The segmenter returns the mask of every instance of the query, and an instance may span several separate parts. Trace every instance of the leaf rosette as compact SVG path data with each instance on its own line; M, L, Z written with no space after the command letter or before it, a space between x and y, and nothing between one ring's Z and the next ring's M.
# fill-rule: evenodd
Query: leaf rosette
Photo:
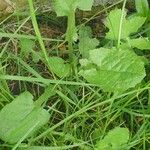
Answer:
M89 59L84 59L80 60L80 63L82 67L82 70L78 73L81 75L89 82L93 84L95 84L101 87L104 91L115 92L122 92L128 89L129 88L133 87L142 81L142 80L145 76L145 71L144 64L140 57L139 57L133 52L129 50L123 50L121 49L119 50L115 48L110 49L102 48L98 48L100 49L95 49L90 51L89 55Z

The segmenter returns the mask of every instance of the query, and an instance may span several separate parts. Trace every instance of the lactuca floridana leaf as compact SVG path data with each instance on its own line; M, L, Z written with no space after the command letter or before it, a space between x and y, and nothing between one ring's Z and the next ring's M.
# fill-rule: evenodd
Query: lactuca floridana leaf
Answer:
M90 26L82 26L79 30L79 37L80 39L84 38L88 36L88 37L92 38L92 30Z
M116 9L118 8L115 9L111 11L110 12L107 17L105 22L105 26L109 29L109 31L106 35L106 38L114 40L117 40L118 38L120 25L122 13L122 10L120 9ZM126 32L124 29L125 29L125 21L126 11L123 12L122 27L123 29L121 33L121 39L124 38L126 38L127 37Z
M49 117L49 113L45 110L41 108L37 109L36 108L31 111L31 113L27 116L26 117L26 118L22 120L21 121L18 125L16 125L14 130L12 130L8 135L7 133L7 137L10 137L6 140L10 143L15 143L19 140L25 135L29 132L29 135L27 136L31 135L42 126L48 122Z
M28 39L20 39L20 43L21 53L27 57L28 57L29 54L33 52L32 51L35 46L35 41Z
M50 147L46 146L28 146L26 147L20 147L16 150L50 150L57 149L55 148L57 147L53 147L49 146ZM58 149L58 146L57 148Z
M129 35L137 32L142 26L145 22L146 21L146 17L134 16L130 17L132 18L127 18L125 25L125 28L121 29L124 30L127 32L127 36L129 36Z
M92 4L93 4L93 0L53 0L53 2L54 8L57 14L57 16L68 16L70 12L70 11L74 10L73 11L77 10L75 9L78 8L85 11L91 10Z
M58 77L63 78L61 77L66 77L70 75L71 68L70 64L66 63L65 62L62 58L58 57L50 57L49 60L49 64L52 72L56 74Z
M147 17L149 14L149 5L148 0L135 0L135 6L138 13L139 14L142 16Z
M11 132L16 126L17 125L20 123L20 119L24 118L28 115L29 115L31 111L32 111L34 107L32 99L33 99L33 97L30 93L26 92L22 94L13 100L13 102L5 106L0 112L0 137L5 139L5 136L7 136L7 133ZM10 123L9 121L10 119Z
M67 3L67 0L53 0L53 3L54 9L57 14L57 16L68 16L70 9Z
M32 98L33 100L33 96L28 92L25 92L13 100L10 104L6 105L0 112L0 138L6 142L11 143L11 144L16 143L29 132L28 136L38 129L43 125L48 122L49 118L49 113L45 110L44 109L35 107Z
M91 8L93 4L94 0L78 0L77 7L78 8L81 10L86 11L92 10L91 9Z
M150 42L148 38L138 38L136 39L130 39L129 42L130 42L129 45L131 45L133 47L143 50L150 50Z
M88 58L89 56L89 50L95 49L99 44L99 42L96 38L92 38L92 34L90 33L92 33L91 28L87 26L88 27L82 27L79 31L79 50L82 56L82 58Z
M125 143L126 145L129 139L129 130L126 128L117 127L115 128L108 132L108 133L101 141L97 142L96 146L94 150L116 150L121 148L121 145L122 147Z
M33 51L32 54L32 59L34 63L38 63L42 57L42 55L41 51Z
M139 28L143 25L146 19L145 17L135 16L129 17L131 18L126 18L126 11L121 12L123 11L120 9L115 9L111 11L110 12L107 17L105 22L105 26L109 29L109 31L106 35L106 38L113 40L118 40L120 32L120 23L121 25L121 39L125 39L129 37L132 34L137 32ZM122 20L122 25L121 23Z
M86 37L82 39L80 39L79 46L79 50L82 55L83 58L88 58L89 56L89 50L94 49L99 45L99 41L95 38L92 38Z
M91 50L90 53L89 60L87 61L83 61L88 63L83 63L81 64L84 64L83 69L78 73L81 75L89 82L93 84L99 85L103 90L111 92L122 92L128 89L129 88L133 87L137 84L140 83L145 76L145 73L144 64L140 57L139 57L133 52L129 50L117 50L116 48L110 49L102 48L98 48L100 49ZM94 66L90 68L89 66Z

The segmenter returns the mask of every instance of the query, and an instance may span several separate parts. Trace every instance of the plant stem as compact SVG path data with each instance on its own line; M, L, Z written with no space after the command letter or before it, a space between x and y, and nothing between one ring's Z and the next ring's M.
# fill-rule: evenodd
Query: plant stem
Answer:
M42 38L38 25L36 18L35 12L33 4L33 1L32 0L28 0L30 12L32 22L34 29L36 35L42 51L45 61L47 64L46 64L48 67L50 71L51 69L50 70L49 60L49 56L48 55L43 41Z
M122 8L122 12L120 20L120 23L118 37L117 48L121 47L120 46L121 38L122 31L122 27L124 18L125 7L127 0L124 0Z
M71 65L72 64L74 60L73 47L73 39L75 32L76 29L75 24L75 13L73 9L72 8L68 16L68 25L66 35L66 39L68 43L69 55Z
M6 80L2 80L1 82L4 89L10 94L11 92L8 85ZM3 70L4 69L1 69L0 72L1 75L4 75L5 74ZM0 68L2 68L2 66L1 61L0 64Z
M54 86L50 84L46 89L45 87L45 90L43 94L39 97L35 103L36 108L37 107L41 107L41 105L45 102L52 96L56 93L54 92L55 84Z

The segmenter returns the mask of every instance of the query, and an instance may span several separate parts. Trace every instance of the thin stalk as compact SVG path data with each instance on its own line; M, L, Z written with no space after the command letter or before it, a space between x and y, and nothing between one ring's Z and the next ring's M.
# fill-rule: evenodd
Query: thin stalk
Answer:
M4 89L10 94L11 92L8 85L6 80L2 80L1 82ZM0 72L1 75L4 75L5 74L3 69L1 69ZM0 68L2 68L2 65L0 61Z
M124 13L127 0L124 0L123 4L121 17L120 21L119 32L118 37L117 48L121 47L120 46L121 38L122 31L122 27L124 18Z
M66 35L66 39L68 43L69 55L70 61L72 64L74 60L73 49L73 37L75 33L76 28L75 25L75 13L73 9L72 9L69 14L68 17L68 23Z
M55 86L54 84L54 86L50 84L45 90L43 94L36 100L38 101L35 101L35 106L37 107L41 107L42 104L46 102L49 98L55 94L54 90Z
M49 59L45 46L40 32L36 18L35 13L34 7L33 4L33 0L28 0L30 12L31 18L35 33L37 37L39 43L44 57L46 62L49 69L50 70L51 70L50 67L49 63Z

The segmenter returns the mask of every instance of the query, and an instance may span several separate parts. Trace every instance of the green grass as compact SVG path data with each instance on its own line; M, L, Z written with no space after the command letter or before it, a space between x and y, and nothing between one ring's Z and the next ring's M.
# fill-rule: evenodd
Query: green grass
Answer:
M2 140L0 142L0 150L14 150L18 149L37 150L61 150L65 149L80 150L94 150L97 142L103 139L108 132L116 127L121 127L128 128L130 136L129 142L125 144L123 149L140 150L146 150L150 149L150 124L149 120L150 116L150 92L149 71L147 74L147 80L144 80L133 88L131 88L122 93L114 94L111 92L105 92L97 85L86 82L78 73L80 68L78 63L71 76L62 78L59 78L51 68L49 61L49 57L56 55L63 58L69 63L68 50L66 55L58 48L61 44L67 49L67 44L64 38L64 35L57 38L45 37L42 35L41 28L42 24L36 20L36 12L39 15L45 13L37 9L39 5L36 5L37 11L33 6L33 0L29 0L29 10L26 9L28 16L19 16L15 13L0 23L0 37L2 37L0 44L0 82L0 110L13 101L15 97L25 91L29 91L34 97L35 103L49 112L50 117L48 123L38 130L36 133L27 138L28 132L15 144L10 144ZM25 55L21 55L20 39L35 40L35 48L31 51L38 52L40 61L36 63L33 61L31 53L27 56ZM97 12L93 14L89 12L90 16L91 17L84 19L79 15L83 23L78 25L78 30L82 25L87 25L94 20L95 21L102 14L107 14L112 9L117 6L122 8L122 1L116 3L97 10ZM142 56L146 55L147 61L147 66L149 66L150 59L149 50L147 53L143 52L139 52ZM143 27L135 36L147 34L147 29ZM77 53L77 62L80 57L76 42L73 47ZM50 85L52 86L52 90L55 94L51 95L50 89L46 87ZM121 35L120 33L117 44L118 46L120 42ZM29 131L33 130L34 126L32 126ZM148 20L145 25L145 26L149 24ZM122 31L120 23L120 32Z

